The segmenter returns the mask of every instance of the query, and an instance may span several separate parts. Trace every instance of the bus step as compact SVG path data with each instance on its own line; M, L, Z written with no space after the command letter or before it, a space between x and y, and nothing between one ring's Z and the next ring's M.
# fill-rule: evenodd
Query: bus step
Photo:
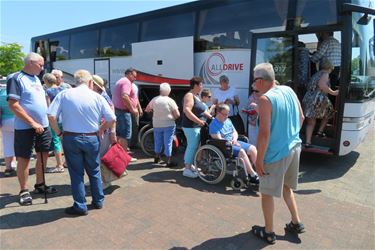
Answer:
M321 154L332 155L334 154L330 148L328 147L319 146L315 145L312 144L311 147L308 148L302 147L302 151L305 152L319 153Z

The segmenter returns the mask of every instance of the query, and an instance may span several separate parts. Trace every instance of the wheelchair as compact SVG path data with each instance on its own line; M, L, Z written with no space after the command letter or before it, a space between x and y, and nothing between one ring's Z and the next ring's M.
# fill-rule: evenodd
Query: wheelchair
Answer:
M209 135L207 126L201 128L201 144L196 153L194 159L194 165L196 168L199 178L203 181L209 184L216 184L221 182L227 174L233 176L230 184L233 190L239 190L250 187L257 188L258 185L250 183L250 176L247 172L241 159L232 155L232 144L224 139L212 139ZM239 140L246 142L248 142L247 137L239 135Z

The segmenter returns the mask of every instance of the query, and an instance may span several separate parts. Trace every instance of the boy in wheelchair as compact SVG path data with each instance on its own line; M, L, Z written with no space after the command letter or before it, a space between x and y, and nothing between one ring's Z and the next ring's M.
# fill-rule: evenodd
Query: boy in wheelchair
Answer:
M216 116L209 125L209 133L212 138L217 139L224 139L231 143L233 156L238 157L242 163L246 171L250 176L250 183L258 185L259 183L259 178L257 174L254 170L252 166L251 162L255 162L257 157L257 151L255 146L238 140L238 134L231 121L228 117L230 112L230 107L226 104L219 104L216 108ZM251 160L250 163L249 156Z

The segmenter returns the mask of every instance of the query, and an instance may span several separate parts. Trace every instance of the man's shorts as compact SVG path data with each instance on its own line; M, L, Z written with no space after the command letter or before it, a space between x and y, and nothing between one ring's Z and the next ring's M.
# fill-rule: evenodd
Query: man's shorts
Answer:
M132 131L132 122L131 113L129 113L129 112L117 109L115 109L116 121L116 132L117 136L125 139L130 140L131 139Z
M233 145L232 148L233 156L237 157L239 153L241 148L247 153L249 149L252 145L251 144L240 141L237 142L241 145L239 146Z
M267 174L261 177L260 176L259 192L264 194L277 197L281 197L284 184L294 190L297 190L299 166L300 162L301 145L297 144L294 148L291 149L288 155L284 158L276 162L269 164L264 164L264 170Z
M34 129L19 130L15 130L15 138L14 142L15 156L17 157L21 157L29 160L32 155L33 150L34 146L36 152L48 152L50 147L51 141L51 135L50 131L47 126L42 134L37 134Z

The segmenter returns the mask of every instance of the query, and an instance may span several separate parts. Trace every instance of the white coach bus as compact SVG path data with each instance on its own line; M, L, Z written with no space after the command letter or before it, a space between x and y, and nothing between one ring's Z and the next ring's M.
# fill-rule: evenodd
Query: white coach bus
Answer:
M274 65L277 79L281 84L291 86L298 93L301 83L298 82L299 65L298 58L298 43L303 42L311 53L317 49L318 41L314 33L323 31L332 32L341 45L341 59L339 85L340 93L335 102L335 116L326 129L327 138L313 138L312 147L304 150L325 154L344 155L354 150L374 127L375 90L374 0L202 0L140 14L61 31L32 38L32 50L43 55L46 61L46 71L56 68L62 70L67 82L76 69L86 69L105 78L111 86L123 76L125 68L132 67L138 71L137 83L143 91L156 95L159 83L166 81L173 85L172 92L185 91L192 75L200 75L204 80L204 87L212 89L219 87L219 78L223 73L229 77L231 86L236 88L241 101L240 110L246 105L253 79L252 70L257 63L269 62ZM150 97L141 93L141 101L146 103ZM304 127L300 134L304 140Z

